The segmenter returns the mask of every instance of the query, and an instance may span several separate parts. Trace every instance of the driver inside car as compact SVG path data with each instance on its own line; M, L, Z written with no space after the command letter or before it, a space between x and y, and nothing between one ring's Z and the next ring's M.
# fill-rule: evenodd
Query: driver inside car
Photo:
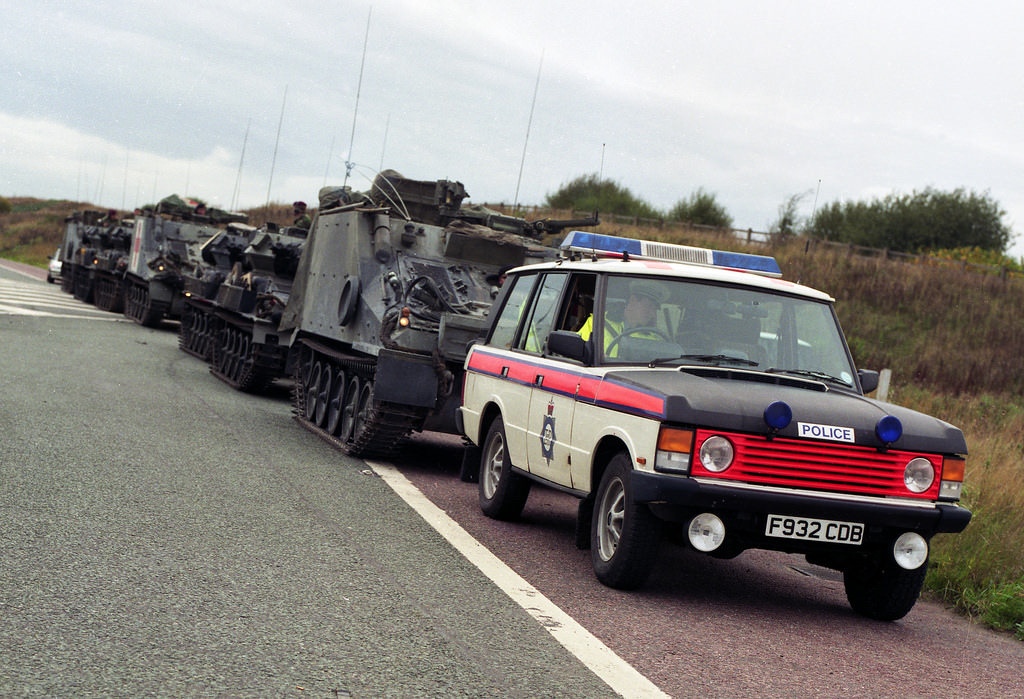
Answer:
M621 319L616 319L606 312L604 322L604 350L606 358L618 357L619 343L615 339L628 336L643 339L663 339L663 335L645 329L657 329L657 312L667 298L667 293L662 284L649 280L634 280L629 283L629 296ZM590 315L577 332L584 340L589 340L593 330L594 315Z

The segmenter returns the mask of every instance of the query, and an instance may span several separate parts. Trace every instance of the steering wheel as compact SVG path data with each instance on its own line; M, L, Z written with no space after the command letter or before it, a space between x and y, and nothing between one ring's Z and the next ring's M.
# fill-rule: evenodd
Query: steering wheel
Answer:
M605 355L610 356L613 348L617 345L622 338L639 333L650 333L656 335L661 339L667 342L672 342L666 332L655 326L637 326L639 327L627 329L623 332L616 335L609 341L605 348Z

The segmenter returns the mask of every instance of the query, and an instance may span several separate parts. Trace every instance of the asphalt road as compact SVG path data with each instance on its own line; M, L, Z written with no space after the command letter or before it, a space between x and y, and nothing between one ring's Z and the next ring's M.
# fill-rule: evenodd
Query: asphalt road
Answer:
M26 278L0 269L0 690L2 696L456 696L605 697L614 693L452 548L365 465L322 443L291 420L284 385L265 397L242 395L212 377L201 362L178 350L175 325L153 330L88 314L14 315L3 312L5 283ZM668 545L648 587L630 594L601 587L591 572L588 553L573 547L574 499L535 488L520 523L497 523L480 515L474 485L459 482L457 440L423 434L394 465L470 534L671 696L883 696L988 697L1024 696L1024 644L960 618L934 602L921 601L903 621L887 624L862 619L850 612L838 576L795 557L755 551L722 562ZM42 314L54 308L20 299L17 303Z

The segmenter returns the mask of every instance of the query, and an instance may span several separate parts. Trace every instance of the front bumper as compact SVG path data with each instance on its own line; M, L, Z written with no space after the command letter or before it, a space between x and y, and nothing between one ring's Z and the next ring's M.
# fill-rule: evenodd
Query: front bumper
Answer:
M786 493L779 490L714 484L689 478L637 471L633 471L631 484L634 502L648 503L656 515L663 519L682 522L701 512L710 512L719 515L730 529L743 537L749 547L795 550L821 547L821 543L807 544L791 540L764 537L764 525L768 514L863 523L869 532L866 541L881 544L897 532L915 531L927 539L937 533L955 533L963 531L971 519L971 511L952 503L920 506L888 503L883 500L871 501L865 498L845 499L807 493Z

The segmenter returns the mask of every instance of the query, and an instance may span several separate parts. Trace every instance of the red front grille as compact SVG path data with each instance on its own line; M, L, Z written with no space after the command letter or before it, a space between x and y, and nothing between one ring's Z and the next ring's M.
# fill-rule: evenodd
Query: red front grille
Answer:
M756 436L697 430L694 448L692 475L745 482L753 484L818 490L841 493L882 496L896 496L935 500L940 486L941 456L895 450L881 451L868 447L826 442L777 438L772 440ZM705 439L715 435L729 438L735 449L734 464L723 473L712 473L700 464L699 450ZM908 462L915 457L927 458L935 468L936 478L929 491L918 494L910 492L904 484L904 470Z

